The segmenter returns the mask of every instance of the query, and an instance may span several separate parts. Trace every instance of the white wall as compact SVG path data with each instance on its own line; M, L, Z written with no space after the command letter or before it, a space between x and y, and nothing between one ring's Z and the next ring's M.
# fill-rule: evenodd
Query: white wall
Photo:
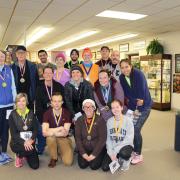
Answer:
M111 48L113 48L113 50L119 50L119 44L129 43L129 52L125 53L120 53L121 59L125 57L127 53L134 53L138 51L134 51L133 48L132 44L135 42L143 41L145 40L147 46L150 41L154 38L158 38L159 41L164 45L164 49L166 54L172 54L172 74L174 74L175 70L174 66L174 62L175 54L180 54L180 31L176 32L173 32L161 34L150 37L142 38L131 41L119 42L114 43L110 44L106 44ZM172 93L172 104L171 102L172 109L180 109L180 94L176 93ZM139 51L139 55L146 55L146 50L144 49L140 50ZM97 48L92 48L92 52L96 52L100 50L100 47L95 47Z

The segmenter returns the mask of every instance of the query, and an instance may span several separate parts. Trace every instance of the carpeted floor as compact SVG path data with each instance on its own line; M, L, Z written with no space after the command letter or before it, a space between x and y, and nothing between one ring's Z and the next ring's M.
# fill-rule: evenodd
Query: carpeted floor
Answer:
M58 180L62 179L69 180L107 180L111 179L116 180L120 179L127 180L180 180L180 153L174 151L174 138L175 116L175 112L162 112L153 110L143 129L143 133L144 141L143 148L144 162L139 165L130 167L129 171L123 172L119 171L113 175L109 172L105 173L101 171L103 170L93 171L89 169L83 170L79 169L75 156L75 161L73 167L66 167L59 162L57 166L53 169L49 169L47 166L49 159L47 151L44 156L40 156L40 166L39 170L35 171L31 170L27 165L21 168L15 168L13 163L6 165L0 167L0 180ZM10 151L8 152L12 155Z

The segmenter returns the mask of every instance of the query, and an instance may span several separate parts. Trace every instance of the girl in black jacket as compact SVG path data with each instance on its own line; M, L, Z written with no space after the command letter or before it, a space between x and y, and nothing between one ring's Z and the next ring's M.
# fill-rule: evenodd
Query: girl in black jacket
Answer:
M11 138L10 146L13 152L16 153L15 166L18 167L22 167L24 158L26 158L27 162L32 169L38 169L39 167L39 160L36 149L35 148L35 140L37 135L38 127L37 121L35 117L33 112L27 108L27 96L25 93L21 93L17 95L16 100L16 109L11 112L9 119L9 124L10 128Z

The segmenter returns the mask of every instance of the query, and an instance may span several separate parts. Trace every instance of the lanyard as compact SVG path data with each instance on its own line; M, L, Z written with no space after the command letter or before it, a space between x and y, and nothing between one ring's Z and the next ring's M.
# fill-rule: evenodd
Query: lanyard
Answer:
M0 72L0 78L4 81L5 81L6 73L6 67L5 70L4 78L3 76Z
M102 92L104 100L107 105L109 97L110 87L111 89L110 83L107 90L105 87L105 93L103 88L103 94Z
M53 109L53 111L54 119L57 126L58 128L62 115L62 108L61 108L59 117L57 118L55 113Z
M122 127L123 122L123 118L124 117L120 118L119 122L119 126L117 128L117 123L116 125L117 121L115 118L115 115L114 118L114 126L116 134L117 137L118 135L119 134Z
M90 125L90 128L88 130L88 126L86 120L85 122L88 134L90 134L92 130L92 127L94 123L95 117L95 113L94 115Z
M51 87L49 88L51 88L51 92L49 94L49 91L47 85L45 84L46 89L50 102L51 100L53 88L53 83L51 83Z

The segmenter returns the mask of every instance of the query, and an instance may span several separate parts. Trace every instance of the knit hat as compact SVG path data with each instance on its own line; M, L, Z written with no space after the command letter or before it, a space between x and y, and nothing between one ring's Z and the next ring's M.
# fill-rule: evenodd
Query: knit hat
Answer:
M80 66L76 65L73 65L71 69L70 73L72 76L72 71L77 70L82 74L82 77L84 75L83 71Z
M85 48L82 53L82 57L84 60L84 57L85 53L89 53L90 54L90 58L92 58L92 53L90 49L91 48Z
M96 109L96 107L95 102L91 99L85 99L82 104L83 108L86 103L91 103L94 108Z
M57 54L55 60L56 62L57 58L61 58L60 57L65 61L63 62L66 62L66 58L64 53L62 52L61 52Z

